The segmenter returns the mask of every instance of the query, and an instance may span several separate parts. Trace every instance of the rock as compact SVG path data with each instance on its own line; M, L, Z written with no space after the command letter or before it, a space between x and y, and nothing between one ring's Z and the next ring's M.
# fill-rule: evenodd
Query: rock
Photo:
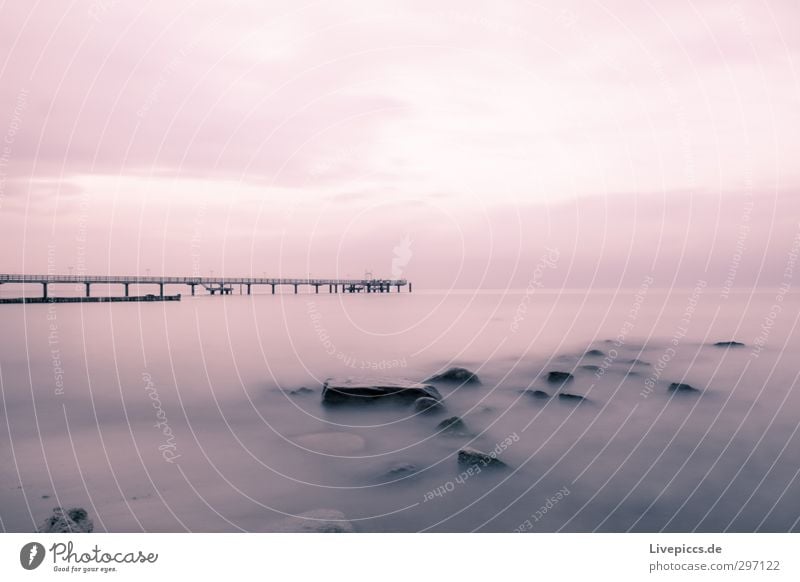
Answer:
M595 372L601 370L600 366L596 365L581 365L580 368L584 370Z
M403 380L361 378L357 379L350 378L342 379L331 378L325 381L322 393L322 403L327 404L360 404L373 403L377 401L390 401L409 402L424 397L441 400L441 396L434 386L426 384Z
M721 341L713 344L713 346L718 347L745 347L745 344L737 341Z
M469 436L470 432L465 422L459 416L454 416L441 421L436 427L437 432L450 436Z
M419 413L435 413L443 411L444 407L440 401L434 398L426 397L415 399L414 406L414 410Z
M632 358L634 359L629 359L623 360L619 363L626 364L635 365L650 366L650 363L639 359L637 358Z
M606 354L602 351L598 349L592 349L585 352L584 356L595 357L604 357Z
M568 393L560 393L558 396L560 400L572 403L577 403L588 402L588 399L585 397L580 395Z
M285 392L290 395L306 395L311 394L315 391L311 389L304 386L296 389L288 390Z
M91 533L94 527L92 520L88 518L88 514L86 510L82 508L72 508L64 510L60 507L54 507L52 515L47 518L38 528L38 533Z
M668 390L672 392L685 393L698 393L701 391L688 384L682 383L670 383Z
M547 375L546 379L549 383L554 384L561 384L566 383L572 381L574 377L571 373L560 371L550 371Z
M549 399L550 395L546 392L542 390L525 390L524 393L533 398L538 399Z
M477 375L465 368L459 367L453 367L442 373L435 375L428 379L427 382L431 382L467 384L479 384L481 383Z
M274 531L285 533L353 533L355 530L351 522L347 521L345 515L340 511L328 509L318 509L299 514L299 515L286 518L278 523Z
M412 463L399 463L389 467L387 471L382 474L381 480L391 480L389 481L397 480L412 476L418 472L418 467Z
M366 448L366 440L359 435L345 432L323 432L299 436L292 439L295 444L315 452L333 455L346 455L358 452Z
M464 468L476 466L480 468L503 468L508 466L491 454L487 454L470 447L466 447L458 451L457 460L459 465Z

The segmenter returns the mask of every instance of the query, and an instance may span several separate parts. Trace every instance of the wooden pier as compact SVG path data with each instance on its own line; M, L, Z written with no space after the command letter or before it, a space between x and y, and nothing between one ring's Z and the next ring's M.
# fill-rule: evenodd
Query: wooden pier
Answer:
M130 285L153 285L158 287L158 297L164 297L164 285L182 285L190 287L192 296L196 294L196 290L199 286L209 295L231 295L238 286L239 294L250 294L255 286L270 286L272 295L276 293L276 287L290 287L296 295L301 288L313 289L315 294L319 294L321 288L329 293L390 293L394 288L398 293L406 286L409 293L413 290L411 283L404 279L325 279L309 278L305 279L234 277L196 277L91 275L38 275L0 274L0 285L9 284L37 284L42 286L42 298L47 300L50 284L71 284L85 286L85 297L91 297L91 284L120 285L125 297L129 297Z

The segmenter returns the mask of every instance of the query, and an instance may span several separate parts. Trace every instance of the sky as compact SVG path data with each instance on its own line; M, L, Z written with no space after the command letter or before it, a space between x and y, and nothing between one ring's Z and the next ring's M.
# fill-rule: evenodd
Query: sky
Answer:
M659 287L690 286L703 279L711 286L773 287L783 281L800 228L800 5L793 1L559 2L487 1L237 1L155 2L46 0L0 4L0 272L359 277L365 274L412 279L418 288L599 287L634 287L650 275ZM556 264L538 277L543 258L558 256Z

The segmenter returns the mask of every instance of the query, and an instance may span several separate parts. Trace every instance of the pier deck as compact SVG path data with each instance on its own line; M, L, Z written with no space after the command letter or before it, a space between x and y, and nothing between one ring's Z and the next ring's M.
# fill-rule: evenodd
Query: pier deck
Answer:
M399 293L404 286L411 292L412 284L404 279L333 279L309 278L216 277L144 276L96 275L44 275L0 274L0 284L38 284L42 286L42 298L48 298L49 285L58 284L73 284L85 286L85 297L91 297L91 284L121 285L124 291L124 296L128 298L130 285L157 285L159 290L159 297L164 297L164 285L184 285L190 287L192 296L196 294L196 288L201 287L210 295L230 295L238 285L240 294L250 295L254 286L269 286L273 295L277 287L290 286L296 295L301 287L313 288L315 293L327 289L328 293L389 293L394 288Z

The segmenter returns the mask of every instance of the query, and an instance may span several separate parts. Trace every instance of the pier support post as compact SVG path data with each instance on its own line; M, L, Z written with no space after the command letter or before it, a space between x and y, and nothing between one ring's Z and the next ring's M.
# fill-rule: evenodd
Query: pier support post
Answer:
M86 282L88 283L85 283L85 295L86 297L90 297L90 283Z
M160 293L160 297L164 298L164 285L163 283L159 283Z
M46 299L48 298L48 286L47 282L43 282L42 284L43 288L43 298Z
M248 283L247 286L247 294L250 295L251 295L251 284Z
M409 290L408 291L410 294L412 291L412 285L409 281L408 286Z
M397 292L398 293L400 293L400 287L402 287L398 284L397 286L396 284Z
M298 294L298 285L296 284L294 284L294 293L297 294Z
M194 296L195 296L195 284L192 284L190 285L191 289L191 295Z
M129 283L124 283L124 295L125 297L129 297Z
M271 292L274 296L275 292L275 284L271 284Z
M319 285L314 285L315 289L315 294L318 294L319 292Z

